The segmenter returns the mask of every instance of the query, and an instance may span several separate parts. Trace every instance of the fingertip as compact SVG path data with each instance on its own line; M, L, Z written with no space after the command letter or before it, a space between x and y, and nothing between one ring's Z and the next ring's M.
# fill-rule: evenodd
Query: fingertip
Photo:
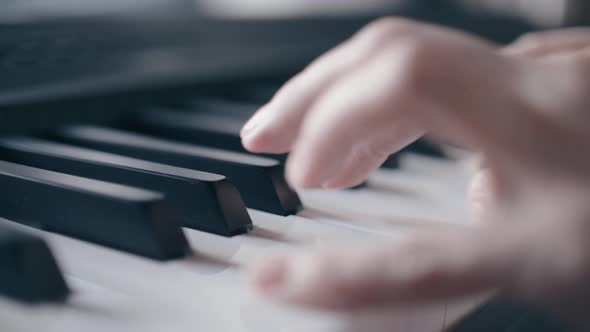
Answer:
M289 156L286 166L286 177L287 181L291 187L297 190L320 188L325 179L323 175L321 174L322 168L315 165L316 159L310 158L308 154L301 152L301 148L296 148Z
M270 153L277 154L289 152L296 136L298 128L297 124L290 123L286 122L279 117L273 115L274 111L269 111L266 107L263 111L262 108L242 129L240 134L243 147L247 150L254 153Z
M255 131L258 126L258 121L256 120L256 116L253 116L252 118L248 120L242 128L240 132L240 137L243 139L249 137Z
M275 121L275 116L276 110L268 104L266 104L256 111L254 115L245 123L240 132L240 136L243 142L249 145L261 141L261 135L263 139L265 136L269 136L269 126L273 125ZM262 140L263 142L266 140Z
M257 153L271 153L275 151L270 151L272 147L272 143L275 138L273 134L267 130L263 128L258 128L251 131L242 134L241 139L242 144L245 149L250 152Z

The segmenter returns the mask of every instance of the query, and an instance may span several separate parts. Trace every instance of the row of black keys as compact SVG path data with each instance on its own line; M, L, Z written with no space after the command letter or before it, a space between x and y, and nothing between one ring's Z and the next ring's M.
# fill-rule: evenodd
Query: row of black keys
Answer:
M202 99L183 110L161 109L147 110L120 125L119 129L79 125L65 127L39 137L8 137L0 139L0 217L16 222L69 236L154 259L164 260L180 258L190 254L190 249L180 226L226 236L245 233L253 227L245 206L280 215L290 215L302 208L296 193L288 187L283 176L283 156L250 155L241 146L239 131L255 107L223 101ZM47 248L39 240L7 230L0 229L0 256L0 293L26 300L61 299L67 294L67 288ZM32 275L29 270L20 267L46 270ZM12 247L29 254L16 255ZM393 157L389 163L389 167L397 165ZM41 282L34 275L46 276ZM35 283L24 288L23 282Z

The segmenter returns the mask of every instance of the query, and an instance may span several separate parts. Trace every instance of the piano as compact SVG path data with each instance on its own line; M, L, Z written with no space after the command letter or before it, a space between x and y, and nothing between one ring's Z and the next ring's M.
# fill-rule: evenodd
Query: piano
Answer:
M279 86L319 54L343 40L378 14L333 16L327 15L281 19L251 19L212 17L195 10L191 1L105 1L105 7L86 6L63 0L49 6L45 1L11 2L0 18L0 326L3 331L211 331L423 331L517 331L520 326L537 331L560 331L560 325L533 308L487 295L422 306L343 314L291 307L260 298L249 286L244 267L258 257L275 252L333 246L359 246L376 241L393 241L411 229L466 223L463 200L468 176L461 161L446 154L445 150L421 140L393 157L360 187L346 190L293 192L282 177L285 156L249 154L241 147L238 132L245 120L276 91ZM473 13L425 1L402 2L383 7L378 15L393 14L460 27L503 44L536 27L522 19Z

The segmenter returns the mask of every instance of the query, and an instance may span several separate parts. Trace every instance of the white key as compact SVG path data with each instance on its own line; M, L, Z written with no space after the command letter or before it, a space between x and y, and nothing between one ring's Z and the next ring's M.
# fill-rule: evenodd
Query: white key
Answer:
M403 157L403 170L377 170L370 176L367 187L355 190L307 190L300 193L305 209L299 214L317 221L327 218L339 220L346 223L390 234L398 233L408 227L448 224L463 224L467 222L466 191L469 177L461 162L440 159L408 154Z
M328 332L365 330L370 331L440 331L445 321L445 305L425 306L414 308L397 308L381 312L372 311L360 314L340 315L313 310L303 310L273 303L254 295L241 268L259 257L270 253L305 248L344 246L358 246L377 241L391 241L416 224L415 220L423 217L421 209L428 210L429 206L423 202L395 195L395 190L381 192L370 188L335 194L331 192L317 193L316 201L331 203L324 206L324 212L316 214L309 209L303 212L312 216L314 220L298 216L282 217L250 209L256 229L250 234L228 238L188 229L184 231L196 255L188 259L162 263L54 234L34 230L46 237L64 269L70 283L74 282L79 291L70 303L60 309L38 309L41 313L32 321L22 320L30 315L22 315L8 321L25 326L24 331L37 331L39 326L50 326L52 331L69 331L90 330L84 326L92 326L92 331L160 331L164 330L185 331L203 330L210 331L308 331ZM387 174L383 176L401 189L416 186L417 181L403 181L404 176ZM358 211L358 218L334 216L343 206ZM382 219L369 217L381 216L373 211L366 212L370 206L375 209L389 208ZM465 312L469 307L461 307L454 311L452 307L447 312ZM335 202L348 195L337 206ZM406 218L406 224L395 220Z
M177 324L173 317L166 313L166 308L159 303L147 298L131 297L73 278L66 278L74 293L65 304L25 305L0 298L0 320L3 331L33 332L42 331L48 332L79 331L93 332L114 331L126 332L131 331L144 331L153 332L162 331ZM183 313L189 320L192 316L187 310ZM195 319L194 324L199 324Z
M68 276L91 282L122 296L127 302L121 301L112 308L124 317L139 315L138 322L123 320L113 322L105 318L98 326L103 327L108 323L111 330L124 330L134 324L154 326L173 325L176 331L190 330L196 326L204 326L213 331L294 331L303 329L307 331L338 331L351 324L358 324L358 320L350 317L313 311L304 311L274 304L259 298L252 293L243 273L233 267L200 261L199 258L175 262L161 263L75 240L59 235L43 233L59 258ZM314 245L325 239L335 239L345 243L347 238L362 232L326 225L296 217L281 218L260 212L252 211L255 223L260 224L294 242L286 245L276 244L272 241L254 237L224 238L196 231L186 231L191 245L201 252L221 252L230 249L225 257L231 263L244 263L277 247L300 246L297 241L304 240L302 245ZM428 322L428 326L442 324L442 310L416 309L416 314L383 315L383 317L398 317L389 321L389 325L403 326ZM85 320L77 321L78 314L70 316L71 309L63 309L66 314L54 313L43 315L48 321L41 324L53 324L63 331L74 330L69 327L84 324ZM162 312L158 312L142 302L151 303L162 303ZM93 300L86 295L83 299L95 306L100 304L101 299ZM423 310L430 320L423 317L415 322L410 317L416 319ZM313 241L305 242L308 234L313 234ZM166 315L164 319L150 322L161 315ZM93 292L107 297L108 292ZM138 300L143 304L135 312ZM368 232L367 239L377 236ZM146 319L143 313L151 313ZM234 241L237 246L232 247Z

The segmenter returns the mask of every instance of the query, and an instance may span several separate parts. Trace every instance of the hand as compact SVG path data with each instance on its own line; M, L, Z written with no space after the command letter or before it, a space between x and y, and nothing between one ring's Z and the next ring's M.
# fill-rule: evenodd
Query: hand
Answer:
M563 61L565 57L576 57L590 51L590 28L570 28L530 33L523 36L502 50L503 54L515 56L538 58L548 62L553 61L558 62ZM470 204L476 218L481 219L481 215L491 208L487 206L489 201L494 199L495 191L492 187L494 180L493 172L485 165L485 161L479 159L476 163L477 168L471 182L469 193ZM575 106L558 108L557 111L562 119L573 122L584 123L589 120L590 113L586 107Z
M262 293L293 303L337 309L346 309L377 305L432 301L494 289L540 304L583 322L589 301L590 251L590 142L586 128L561 113L579 113L588 107L587 96L590 88L590 52L583 51L550 60L512 55L472 36L448 29L397 19L384 19L370 25L344 44L323 56L289 82L245 126L242 136L245 147L256 152L291 152L287 165L287 178L294 187L343 187L358 184L390 154L425 133L443 140L461 144L480 153L490 174L488 188L493 188L493 194L485 199L483 221L468 227L433 233L417 233L400 242L344 252L303 253L265 258L254 268L255 283Z

